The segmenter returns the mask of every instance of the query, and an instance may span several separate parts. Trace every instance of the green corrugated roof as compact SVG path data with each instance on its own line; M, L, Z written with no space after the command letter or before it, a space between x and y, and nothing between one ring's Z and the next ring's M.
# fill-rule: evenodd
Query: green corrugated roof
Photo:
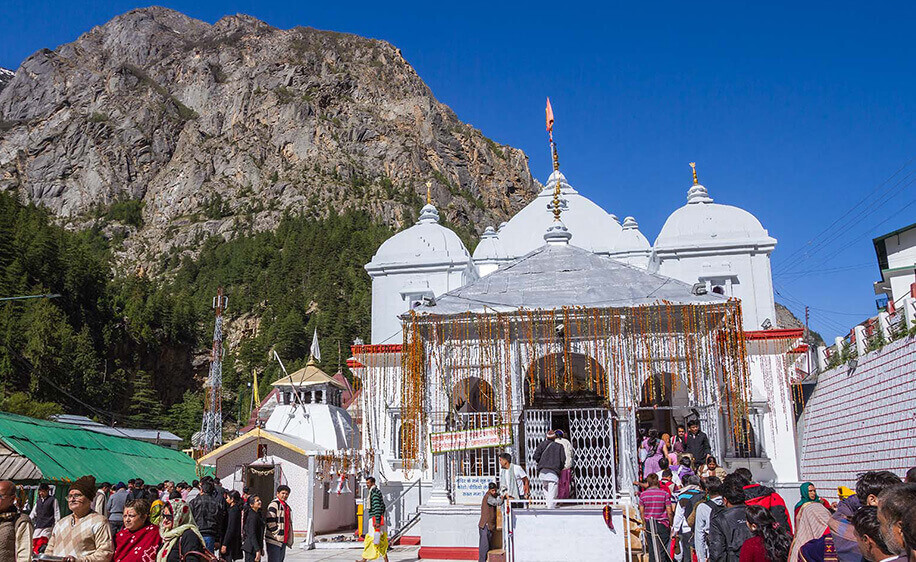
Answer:
M72 481L84 475L94 475L98 481L118 482L141 477L145 482L156 483L166 480L188 481L197 478L196 462L185 453L142 441L96 433L76 426L0 412L0 440L17 453L27 458L38 467L45 479L51 481Z

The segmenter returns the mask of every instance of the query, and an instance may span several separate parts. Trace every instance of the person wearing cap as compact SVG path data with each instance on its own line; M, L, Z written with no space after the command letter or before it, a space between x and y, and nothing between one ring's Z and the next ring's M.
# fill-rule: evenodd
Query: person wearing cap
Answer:
M481 514L478 525L479 531L479 562L486 562L490 546L490 541L497 525L497 508L501 506L504 502L504 498L499 495L498 487L495 482L491 482L482 500L481 507Z
M70 485L67 497L68 506L72 513L55 523L45 554L63 558L68 562L110 562L113 556L113 540L108 520L102 515L92 510L92 501L97 493L95 479L91 476L82 476Z
M533 455L533 459L537 464L539 478L545 485L545 499L548 509L555 509L559 478L566 461L565 449L556 440L557 436L555 430L549 430L545 440L538 445Z

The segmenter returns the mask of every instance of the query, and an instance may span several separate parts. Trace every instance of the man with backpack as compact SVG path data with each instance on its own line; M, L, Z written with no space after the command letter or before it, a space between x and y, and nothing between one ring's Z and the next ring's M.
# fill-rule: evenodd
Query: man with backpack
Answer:
M689 516L694 515L696 506L706 499L706 493L702 490L700 478L690 473L683 478L684 487L680 489L677 495L675 512L672 527L672 536L677 537L680 543L680 553L678 560L692 561L691 550L693 543L692 522L689 521Z
M724 505L724 499L721 494L722 482L718 477L710 476L705 480L707 499L697 504L692 515L688 516L687 520L693 530L694 548L697 558L697 562L708 562L710 519L713 512Z
M709 535L709 561L714 562L739 562L741 548L745 541L752 536L746 520L744 481L740 475L732 473L723 480L722 495L724 499L724 507L715 509L712 514Z

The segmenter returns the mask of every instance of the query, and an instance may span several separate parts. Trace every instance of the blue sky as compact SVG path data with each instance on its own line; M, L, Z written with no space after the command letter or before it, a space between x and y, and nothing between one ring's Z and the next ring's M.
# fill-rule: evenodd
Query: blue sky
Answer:
M669 213L684 203L690 180L689 161L697 161L700 178L717 202L740 206L755 214L779 242L773 260L779 300L801 315L805 304L811 307L811 325L830 340L875 311L872 282L879 278L871 238L916 221L916 153L916 43L913 39L916 5L912 3L743 3L604 3L592 5L484 2L251 2L198 0L162 4L211 23L226 14L247 13L281 28L303 25L384 39L398 46L441 101L491 138L527 151L534 174L544 182L550 166L543 123L544 97L552 97L563 171L575 187L614 214L635 216L647 237L653 241ZM124 11L146 5L129 2L5 1L0 8L0 66L16 68L21 60L41 47L53 48ZM903 167L890 183L882 183Z

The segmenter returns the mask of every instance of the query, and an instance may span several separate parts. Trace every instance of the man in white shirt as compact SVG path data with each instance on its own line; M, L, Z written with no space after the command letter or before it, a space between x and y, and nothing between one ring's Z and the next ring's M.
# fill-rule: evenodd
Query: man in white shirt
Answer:
M563 469L560 475L558 486L558 499L566 499L570 497L573 459L573 449L570 441L565 438L565 433L561 430L556 430L557 437L556 442L562 445L564 449L566 457Z
M706 480L707 501L697 505L696 509L694 525L694 548L698 562L708 562L708 538L712 511L714 506L722 506L724 501L721 495L721 487L722 483L720 479L714 476L710 476Z
M512 463L512 456L508 453L504 453L499 455L501 495L515 499L528 499L530 492L530 481L524 469L518 465Z

